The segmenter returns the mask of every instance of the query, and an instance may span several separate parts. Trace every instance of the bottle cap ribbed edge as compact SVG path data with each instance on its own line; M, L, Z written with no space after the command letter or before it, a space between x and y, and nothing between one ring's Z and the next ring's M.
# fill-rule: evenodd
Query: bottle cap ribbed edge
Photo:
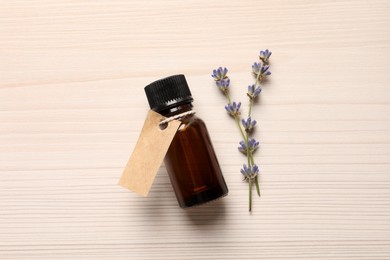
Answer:
M179 74L160 79L151 83L144 88L148 101L150 108L155 111L160 111L179 105L179 104L193 101L193 99L188 85L184 75L183 74Z

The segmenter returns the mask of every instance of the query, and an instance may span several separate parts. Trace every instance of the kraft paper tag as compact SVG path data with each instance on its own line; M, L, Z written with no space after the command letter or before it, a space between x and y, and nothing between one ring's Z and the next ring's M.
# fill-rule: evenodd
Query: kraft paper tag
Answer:
M150 109L147 115L145 122L136 145L130 158L126 166L119 182L119 185L132 191L142 196L146 197L149 192L156 175L175 134L181 123L180 121L176 120L170 121L165 129L161 130L158 124L166 118Z

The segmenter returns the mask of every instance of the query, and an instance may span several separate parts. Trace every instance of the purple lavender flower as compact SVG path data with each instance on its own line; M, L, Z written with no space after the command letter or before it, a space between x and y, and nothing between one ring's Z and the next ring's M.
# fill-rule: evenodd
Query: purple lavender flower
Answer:
M258 148L259 144L259 142L253 138L248 140L248 146L247 146L245 141L243 140L239 142L240 146L238 148L239 151L245 154L247 154L248 149L247 148L249 145L249 152L252 153Z
M241 106L241 102L235 103L237 102L232 102L234 103L230 103L226 106L225 107L226 111L232 116L235 117L240 115L240 114L239 110Z
M245 164L243 164L243 168L240 170L244 177L244 180L254 179L257 175L258 177L259 169L258 167L255 163L253 166L249 166L249 167Z
M247 94L250 99L254 99L255 98L260 94L261 90L262 90L260 86L259 85L256 89L255 86L256 85L250 85L248 86L248 90Z
M264 65L260 62L254 62L254 64L252 66L252 70L254 74L257 78L263 79L267 76L271 75L271 73L272 72L268 71L269 67L269 65Z
M227 78L226 73L227 75L228 70L225 66L225 68L219 67L218 69L214 69L213 72L213 74L211 75L215 80L216 81L222 80Z
M230 84L230 79L228 78L224 79L223 79L216 81L216 84L220 89L221 90L224 92L228 91L228 88Z
M245 141L244 142L243 140L239 142L240 146L238 148L239 151L245 154L247 153L247 147Z
M248 117L247 120L243 119L241 121L243 126L247 132L251 131L255 126L257 122L258 121L254 120L252 121L251 117Z
M219 67L218 69L214 69L213 72L213 74L211 75L214 79L216 84L220 89L222 91L225 93L225 96L228 92L228 88L230 84L230 80L227 76L228 69L225 67L226 68Z
M248 140L248 142L249 148L252 153L258 148L259 144L260 143L256 140L252 138Z
M272 52L271 52L267 49L263 51L260 51L259 57L261 61L265 64L268 64L269 63L269 59L272 54Z

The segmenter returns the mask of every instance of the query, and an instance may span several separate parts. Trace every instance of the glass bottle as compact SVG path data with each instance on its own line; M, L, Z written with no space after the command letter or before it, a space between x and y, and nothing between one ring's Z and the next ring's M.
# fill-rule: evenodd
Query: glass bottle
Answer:
M193 114L189 114L180 118L182 123L174 137L166 155L164 161L166 168L180 207L185 208L208 202L227 195L228 190L210 139L205 123L198 117ZM145 91L151 109L166 117L170 117L188 112L192 110L192 103L193 99L184 75L175 75L154 82L145 87Z

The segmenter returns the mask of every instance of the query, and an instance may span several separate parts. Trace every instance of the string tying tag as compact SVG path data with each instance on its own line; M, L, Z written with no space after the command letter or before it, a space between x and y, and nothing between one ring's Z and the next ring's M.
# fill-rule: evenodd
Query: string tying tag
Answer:
M160 127L174 120L180 119L189 115L192 115L196 113L195 111L191 110L192 111L188 111L171 117L169 117L163 120L159 123Z

